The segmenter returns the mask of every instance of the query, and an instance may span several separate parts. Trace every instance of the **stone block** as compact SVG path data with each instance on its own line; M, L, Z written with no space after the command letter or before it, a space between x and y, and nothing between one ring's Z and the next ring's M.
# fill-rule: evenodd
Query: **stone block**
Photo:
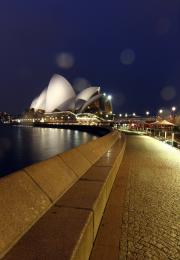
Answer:
M106 195L106 188L103 182L89 181L79 180L78 182L73 185L69 191L65 194L64 194L62 198L56 202L56 205L63 207L67 207L84 209L88 209L93 211L94 215L94 236L96 235L98 228L99 224L101 220L106 203L107 200Z
M91 167L91 163L79 152L77 148L70 150L59 155L60 157L61 158L62 158L66 165L74 171L79 178L81 176Z
M88 260L92 248L93 242L93 219L92 212L87 210L76 209L68 208L63 208L54 206L31 228L17 244L6 256L4 260L24 259L29 260L39 259L68 260L70 259L75 260Z
M103 146L100 141L95 144L96 145L90 144L90 148L91 147L93 152L96 154L98 160L106 151L106 150Z
M118 134L113 132L114 133L111 133L86 144L84 144L82 145L77 148L80 153L82 153L85 158L93 164L99 159L100 159L107 150L114 144L118 137Z
M34 183L30 177L26 175L26 173L22 171L19 171L5 177L1 178L0 185L0 258L19 238L49 207L51 203L47 196L43 193L41 189Z
M103 153L107 151L107 150L111 148L112 145L116 142L117 138L118 138L117 133L113 133L115 132L111 133L107 135L104 136L98 140L97 145L97 146L102 148L103 149Z
M110 156L105 156L104 158L104 156L100 158L95 164L95 166L99 166L100 168L100 166L105 167L112 167L114 163L114 158Z
M101 156L99 152L96 150L95 149L92 145L86 144L86 145L84 144L78 147L77 148L78 151L92 164L94 164L100 157Z
M31 177L44 191L49 197L52 201L54 201L66 191L67 189L71 187L73 183L77 180L77 176L75 174L64 162L60 157L56 156L50 159L37 163L25 168L25 170Z
M107 180L111 167L104 167L92 166L81 178L81 180L98 181L106 182L105 181Z

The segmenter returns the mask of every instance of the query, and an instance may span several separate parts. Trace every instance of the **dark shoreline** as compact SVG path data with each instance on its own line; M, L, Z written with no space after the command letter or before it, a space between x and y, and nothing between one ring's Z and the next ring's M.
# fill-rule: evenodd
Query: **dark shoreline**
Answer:
M102 126L90 125L86 125L68 124L54 124L48 123L36 122L34 123L23 123L25 124L12 123L8 125L3 125L6 126L30 126L34 127L49 128L65 129L76 130L83 132L86 132L100 136L106 135L112 131L112 127L110 126Z

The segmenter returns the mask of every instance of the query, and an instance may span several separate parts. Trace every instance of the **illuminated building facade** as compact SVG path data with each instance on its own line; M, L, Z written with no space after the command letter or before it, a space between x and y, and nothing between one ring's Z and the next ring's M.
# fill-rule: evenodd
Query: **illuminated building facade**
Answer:
M55 113L62 112L67 113L67 111L71 112L75 114L82 113L91 113L96 115L101 116L108 114L112 114L112 110L111 97L100 93L100 87L89 87L81 91L80 93L76 94L70 83L63 77L59 75L54 75L51 79L47 88L44 89L40 94L40 95L33 100L28 113L24 113L27 118L30 114L34 114L35 117L42 117L43 113L46 117L50 113L57 114Z

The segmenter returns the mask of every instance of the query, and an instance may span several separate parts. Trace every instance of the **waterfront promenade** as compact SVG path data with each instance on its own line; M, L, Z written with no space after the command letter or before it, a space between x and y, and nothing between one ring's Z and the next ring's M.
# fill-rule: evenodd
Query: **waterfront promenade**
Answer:
M1 200L0 223L0 259L6 260L27 259L31 260L35 259L94 260L132 260L137 259L180 260L180 150L147 136L129 135L125 136L116 131L40 163L32 165L2 179L0 189Z
M169 259L176 260L180 259L180 151L152 138L144 136L133 136L127 136L127 144L123 160L113 186L94 245L91 255L90 260L102 260L151 259L164 260Z

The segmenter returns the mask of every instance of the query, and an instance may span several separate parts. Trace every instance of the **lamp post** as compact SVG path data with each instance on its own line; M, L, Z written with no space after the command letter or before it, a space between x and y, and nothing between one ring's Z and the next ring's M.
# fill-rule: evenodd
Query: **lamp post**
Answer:
M148 118L150 114L150 113L151 112L147 111L145 113ZM146 129L146 134L148 134L148 126Z
M176 111L176 107L174 106L171 108L172 112L175 112Z
M162 110L164 109L159 109L158 114L159 119L162 120L164 118L162 116L164 111Z
M172 146L174 146L174 133L172 133Z
M175 121L175 115L176 107L174 105L171 109L171 117L173 121L174 124Z

